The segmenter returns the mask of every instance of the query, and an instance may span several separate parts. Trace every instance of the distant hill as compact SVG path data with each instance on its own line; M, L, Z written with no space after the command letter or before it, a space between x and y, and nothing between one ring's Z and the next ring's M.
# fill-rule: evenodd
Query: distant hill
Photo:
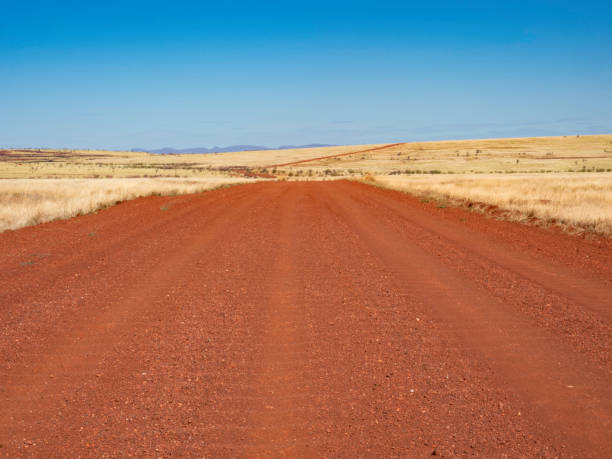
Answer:
M146 152L154 154L195 154L218 153L227 152L246 151L292 149L309 148L328 147L334 145L322 144L310 144L301 146L287 145L283 145L276 148L253 145L233 145L225 147L221 147L215 146L210 148L202 147L187 148L183 149L178 149L167 147L151 150L140 148L132 148L131 152Z
M298 146L292 145L284 145L280 146L277 148L269 148L272 150L276 149L280 150L291 149L314 148L325 147L330 147L335 146L337 145L329 144L309 144L305 145L302 145Z

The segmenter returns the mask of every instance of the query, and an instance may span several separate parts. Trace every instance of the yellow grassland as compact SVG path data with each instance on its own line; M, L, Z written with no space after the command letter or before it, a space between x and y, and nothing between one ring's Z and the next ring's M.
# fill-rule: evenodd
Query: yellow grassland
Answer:
M351 175L368 173L372 174L445 173L494 173L545 172L612 171L612 135L598 135L594 136L577 136L451 141L405 143L374 151L309 162L282 168L284 172L293 176L314 175Z
M275 150L253 151L207 154L169 154L163 155L138 152L91 150L50 150L46 149L24 150L0 150L0 178L75 178L80 177L93 178L150 177L203 177L228 175L232 173L228 168L238 167L261 168L271 164L353 151L360 146L341 146L335 147L310 148L289 150Z
M576 136L402 143L388 148L276 168L275 174L282 176L342 176L366 174L415 173L493 173L548 172L612 171L612 135ZM277 164L343 154L384 146L385 145L358 145L301 149L252 151L211 154L158 155L139 152L120 152L89 150L7 150L0 157L0 178L111 177L205 177L231 174L228 168L241 167L271 171Z
M200 192L228 185L252 181L244 178L211 177L203 179L142 178L136 179L15 179L0 180L0 232L59 219L64 219L93 212L119 202L149 195L174 195Z
M523 221L536 217L539 222L552 222L576 230L585 230L608 235L612 234L612 173L591 173L571 174L517 174L509 175L487 174L442 175L384 176L368 177L366 181L426 198L432 198L443 204L471 204L471 208L478 210L485 210L487 205L493 205L506 212L501 215L504 219Z

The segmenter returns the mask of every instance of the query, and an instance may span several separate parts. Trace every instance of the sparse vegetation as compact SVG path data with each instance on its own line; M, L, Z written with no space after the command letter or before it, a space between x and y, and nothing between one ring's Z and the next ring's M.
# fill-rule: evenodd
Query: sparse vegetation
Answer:
M250 181L243 178L227 178L219 177L203 179L173 179L167 178L145 179L20 179L0 180L0 231L32 225L58 219L63 219L93 212L102 208L127 200L150 195L174 195L199 192L230 184L240 183ZM96 233L89 233L90 238Z
M236 175L237 171L252 169L265 174L270 172L274 175L320 177L333 175L329 171L335 171L333 176L356 175L368 172L380 175L399 170L405 170L408 163L413 171L449 173L521 173L547 171L558 173L582 167L585 172L612 169L612 155L605 149L612 141L612 135L580 136L428 142L405 143L394 145L361 145L281 150L248 151L232 153L161 155L139 152L117 152L86 150L0 150L0 178L129 177L202 177ZM316 158L325 158L295 165L281 166L277 165L297 161L310 160ZM346 155L327 158L331 155Z
M469 207L475 210L487 211L494 205L501 211L497 216L506 219L525 221L533 217L540 220L579 230L587 230L602 234L612 234L612 174L555 174L551 175L517 174L506 176L491 174L420 177L411 176L397 177L382 176L370 177L367 182L417 195L425 202L433 199L445 206L449 203Z
M313 171L313 176L329 176L360 175L365 172L377 175L425 174L434 173L446 174L495 173L509 174L522 173L563 173L576 168L575 161L580 161L586 173L612 169L612 155L605 152L605 148L612 139L612 135L596 135L598 136L523 138L404 143L370 151L366 155L359 153L332 158L327 158L278 168L278 174L286 174L290 171L295 175L298 170L309 169ZM330 148L320 150L318 157L333 154ZM355 150L368 148L368 146L355 146ZM345 150L337 150L337 154L345 154ZM267 160L266 155L262 154L261 161ZM300 160L310 157L305 155ZM380 147L378 144L369 147Z

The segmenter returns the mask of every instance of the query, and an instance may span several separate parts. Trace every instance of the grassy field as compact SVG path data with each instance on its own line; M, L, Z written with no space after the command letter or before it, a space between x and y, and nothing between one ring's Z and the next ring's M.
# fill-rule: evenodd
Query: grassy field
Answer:
M237 174L237 169L249 169L267 172L286 177L300 177L345 176L368 174L477 173L502 173L595 172L612 171L612 135L578 136L403 143L391 145L358 145L288 150L272 150L209 154L160 155L139 152L124 152L73 150L0 150L0 178L68 178L85 177L89 178L130 177L205 177ZM313 161L280 167L276 165L305 160ZM325 159L315 159L331 155L344 155Z
M490 206L495 206L503 212L497 216L508 220L527 221L536 218L541 223L554 223L571 230L586 230L601 234L612 234L612 173L600 174L595 173L573 174L562 174L516 174L509 176L494 174L482 174L415 176L408 177L392 176L367 177L366 181L381 186L399 190L428 199L434 199L442 205L456 205L467 206L478 211L491 211Z
M227 185L249 181L248 179L219 177L202 179L173 179L169 178L143 179L16 179L0 180L0 232L59 219L63 219L93 212L119 202L145 196L156 195L167 196L205 191Z
M330 154L337 154L355 150L356 146L342 146L305 149L252 151L229 153L164 155L139 152L88 150L0 150L0 178L123 178L146 177L209 177L235 175L241 173L235 169L255 168L260 169L277 162L298 160Z
M494 205L507 211L506 218L523 220L535 216L546 221L554 220L565 225L606 234L612 234L611 198L612 168L612 135L470 140L345 146L285 150L272 150L209 154L160 155L137 152L89 150L0 150L0 210L0 231L92 211L114 202L148 194L193 192L263 174L286 180L306 180L372 177L377 184L458 203L468 200ZM74 179L90 179L79 182Z
M570 172L612 172L612 135L580 136L504 139L404 143L377 150L298 164L281 168L283 173L294 176L351 175L366 173L379 175L384 174L402 175L432 173L547 173Z

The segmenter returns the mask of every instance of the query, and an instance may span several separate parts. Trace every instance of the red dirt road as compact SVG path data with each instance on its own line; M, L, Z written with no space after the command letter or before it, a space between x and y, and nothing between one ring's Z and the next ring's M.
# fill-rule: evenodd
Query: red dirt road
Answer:
M279 182L238 186L197 195L138 199L88 216L0 234L0 456L234 456L361 457L442 455L604 457L612 452L612 325L612 244L609 240L583 239L533 227L491 220L460 209L441 209L402 194L349 182Z

